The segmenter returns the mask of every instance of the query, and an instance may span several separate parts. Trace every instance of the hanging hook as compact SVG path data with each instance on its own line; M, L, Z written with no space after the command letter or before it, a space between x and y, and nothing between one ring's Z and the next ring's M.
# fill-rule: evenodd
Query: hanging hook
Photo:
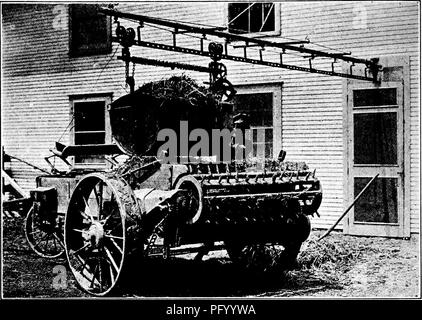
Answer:
M337 60L335 57L333 61L331 64L332 69L332 73L334 73L334 65L337 61Z
M350 66L350 75L353 75L353 68L355 65L355 64L353 61L352 64Z
M137 28L137 34L138 40L140 43L141 39L141 31L140 29L144 27L143 22L140 22L139 26Z
M313 54L309 59L309 69L312 70L313 69L312 66L312 61L315 57Z

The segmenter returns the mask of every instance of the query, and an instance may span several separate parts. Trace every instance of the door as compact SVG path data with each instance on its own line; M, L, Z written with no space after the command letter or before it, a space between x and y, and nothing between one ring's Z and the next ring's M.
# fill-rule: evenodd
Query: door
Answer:
M358 201L349 213L345 226L345 232L354 235L399 237L406 237L409 221L404 212L404 101L403 81L384 81L379 85L367 83L349 81L347 92L347 113L346 117L347 131L347 157L346 200L349 205L375 174L380 174Z

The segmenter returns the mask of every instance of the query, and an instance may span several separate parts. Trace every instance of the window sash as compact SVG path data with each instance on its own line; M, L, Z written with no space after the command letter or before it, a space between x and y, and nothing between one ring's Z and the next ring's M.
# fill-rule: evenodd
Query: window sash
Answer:
M112 48L111 37L111 17L105 16L101 16L93 14L94 8L97 5L77 4L73 4L69 6L69 43L70 55L74 57L103 54L111 53ZM101 25L100 27L106 30L99 30L106 33L104 37L101 41L84 43L79 34L75 34L78 32L82 34L87 33L81 31L89 31L88 35L92 33L94 37L98 36L98 30L92 29L92 24L95 25L96 23ZM83 6L91 6L86 11L88 12L81 13L79 9ZM91 23L91 27L85 27L82 25ZM85 30L78 30L81 28ZM75 6L80 6L79 8Z
M97 96L98 95L75 96L70 98L71 112L70 116L76 121L75 112L75 105L77 108L82 108L85 103L87 108L91 104L100 102L104 104L103 113L104 111L104 130L90 130L86 127L82 130L76 130L76 124L74 121L70 139L72 144L77 145L83 145L76 143L78 137L84 136L89 137L90 135L97 136L97 139L101 134L102 136L101 140L103 144L111 143L111 132L109 116L106 108L109 103L111 103L111 96L108 94L105 95ZM107 163L104 156L75 156L73 160L74 167L87 167L85 166L103 168Z
M226 6L227 14L227 25L229 32L241 34L248 34L253 36L258 35L276 35L280 34L280 4L268 2L266 3L230 3ZM246 30L243 32L239 32L238 28L232 25L237 21L247 25L241 29ZM252 11L256 12L258 5L260 8L260 17L255 19L251 13ZM241 7L238 12L234 12L229 6L242 6L243 4L245 8ZM259 19L259 27L255 26L251 27L251 22L255 21ZM273 13L268 15L265 5L270 5L270 10L268 11ZM265 30L267 25L272 26L271 30Z

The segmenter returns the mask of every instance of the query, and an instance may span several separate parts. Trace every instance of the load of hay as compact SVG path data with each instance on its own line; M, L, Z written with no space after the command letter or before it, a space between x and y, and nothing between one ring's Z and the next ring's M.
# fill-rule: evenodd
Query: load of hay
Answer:
M112 103L110 109L110 117L113 137L122 149L129 154L136 155L155 155L158 146L157 141L158 132L163 129L171 129L179 133L181 121L188 121L189 131L196 128L200 128L209 131L214 128L223 128L230 127L230 117L231 109L220 103L221 97L205 87L200 85L194 80L185 75L180 76L174 76L168 79L146 83L133 93L123 96Z

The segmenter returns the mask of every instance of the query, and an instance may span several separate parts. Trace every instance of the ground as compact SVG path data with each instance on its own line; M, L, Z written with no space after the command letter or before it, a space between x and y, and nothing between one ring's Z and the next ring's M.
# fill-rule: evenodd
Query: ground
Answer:
M125 297L228 297L349 297L382 298L386 297L401 298L413 298L420 297L420 280L419 237L414 236L409 240L347 236L337 232L318 242L321 231L313 231L310 237L303 245L298 260L298 266L293 270L285 272L274 272L263 274L248 270L241 269L230 261L225 250L215 251L206 256L202 262L195 262L191 254L165 261L161 259L153 259L131 273L131 282L119 294ZM49 260L39 257L31 251L26 242L22 227L23 223L22 219L3 219L3 294L4 298L15 297L88 297L77 288L70 272L64 272L67 279L64 286L53 287L59 273L67 268L65 259Z

